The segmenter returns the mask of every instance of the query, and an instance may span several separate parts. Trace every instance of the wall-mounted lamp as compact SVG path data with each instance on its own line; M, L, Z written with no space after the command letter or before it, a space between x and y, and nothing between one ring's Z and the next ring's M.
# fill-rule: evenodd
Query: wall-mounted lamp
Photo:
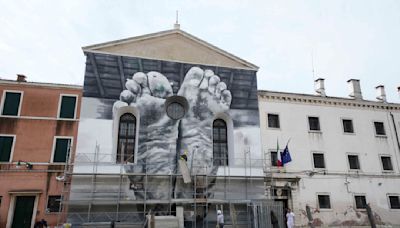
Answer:
M23 165L25 165L26 168L30 170L34 167L33 166L31 163L19 160L16 165L17 170L18 169Z

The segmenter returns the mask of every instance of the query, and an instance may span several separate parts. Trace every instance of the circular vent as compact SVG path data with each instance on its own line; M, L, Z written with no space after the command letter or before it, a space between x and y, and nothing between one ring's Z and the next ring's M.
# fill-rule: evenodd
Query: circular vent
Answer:
M188 103L186 99L184 97L180 96L170 96L172 97L168 97L165 103L165 107L167 115L172 119L177 120L178 120L184 117L188 109Z

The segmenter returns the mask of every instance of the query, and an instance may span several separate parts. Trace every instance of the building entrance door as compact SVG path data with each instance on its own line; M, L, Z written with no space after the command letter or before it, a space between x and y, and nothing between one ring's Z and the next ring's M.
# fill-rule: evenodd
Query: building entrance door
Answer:
M13 218L12 228L30 228L31 226L32 216L34 207L35 199L36 196L16 196L16 200Z

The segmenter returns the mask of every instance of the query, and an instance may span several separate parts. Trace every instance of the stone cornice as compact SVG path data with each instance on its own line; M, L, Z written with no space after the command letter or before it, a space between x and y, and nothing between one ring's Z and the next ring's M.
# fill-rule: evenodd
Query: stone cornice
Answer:
M379 110L400 111L400 104L373 101L363 100L359 100L347 98L336 97L332 97L326 96L326 97L314 95L279 92L269 91L258 91L258 97L260 101L265 100L274 102L300 104L304 104L322 106L337 106L347 108L371 109L375 110Z

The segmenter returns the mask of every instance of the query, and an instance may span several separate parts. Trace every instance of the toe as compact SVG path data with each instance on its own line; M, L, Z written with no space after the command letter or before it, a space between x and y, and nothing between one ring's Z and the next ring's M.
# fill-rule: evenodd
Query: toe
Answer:
M148 87L148 79L146 74L142 72L138 72L134 74L132 78L137 84L139 84L142 90L142 93L149 94L150 94L150 91Z
M141 88L139 84L134 80L130 79L127 79L126 83L125 84L126 89L133 93L134 94L140 94L141 90Z
M221 93L221 104L222 104L228 108L229 108L231 104L232 98L231 92L228 90L223 90Z
M220 78L218 76L214 75L212 76L211 76L209 80L209 84L208 89L210 93L215 93L216 87L216 85L220 82Z
M120 99L121 101L126 103L129 104L134 101L134 100L136 96L137 95L133 94L130 90L123 90L120 94Z
M223 82L221 82L217 84L215 92L215 96L218 100L221 96L221 92L227 89L227 87L225 83Z
M204 76L199 87L201 89L207 89L208 87L209 78L214 75L214 72L211 70L208 69L204 71Z
M201 68L197 67L192 67L187 73L184 80L183 84L190 85L198 87L204 76L204 72Z
M167 78L162 74L158 72L151 72L147 73L149 86L152 96L161 98L165 98L172 95L173 94L171 85Z

